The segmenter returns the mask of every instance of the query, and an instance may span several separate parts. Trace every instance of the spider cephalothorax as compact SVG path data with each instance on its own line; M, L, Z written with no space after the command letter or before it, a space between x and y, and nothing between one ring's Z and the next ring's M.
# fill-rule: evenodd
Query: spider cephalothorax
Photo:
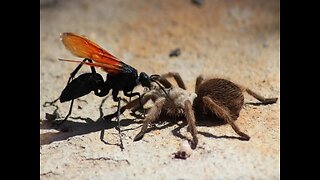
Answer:
M185 90L178 87L174 87L168 88L165 89L166 93L166 95L159 87L155 87L157 88L152 90L151 91L146 93L146 95L153 96L157 98L166 98L162 107L161 113L163 113L168 116L171 117L178 117L185 116L184 112L185 106L185 102L189 100L192 104L197 95L195 93L191 93Z

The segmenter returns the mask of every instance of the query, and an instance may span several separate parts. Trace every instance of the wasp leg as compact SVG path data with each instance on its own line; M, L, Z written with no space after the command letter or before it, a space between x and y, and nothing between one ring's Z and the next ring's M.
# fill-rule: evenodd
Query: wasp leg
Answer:
M117 98L119 91L115 90L112 91L113 100L116 102L118 102L117 111L117 115L118 129L120 141L120 147L122 151L124 149L121 133L121 126L119 117L120 115L120 102L121 100L118 96Z
M143 107L142 99L140 93L138 92L132 93L132 91L129 95L129 92L124 91L124 95L131 98L131 97L136 96L138 96L140 104L140 108L142 108L143 114L144 119L145 117L145 113L146 115L145 109Z

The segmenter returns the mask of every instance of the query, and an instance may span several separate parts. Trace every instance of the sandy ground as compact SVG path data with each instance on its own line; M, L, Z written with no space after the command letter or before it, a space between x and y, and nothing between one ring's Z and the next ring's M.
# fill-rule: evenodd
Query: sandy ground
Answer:
M40 179L47 179L250 179L280 179L280 98L276 104L261 106L246 104L258 101L245 94L245 105L236 123L244 132L251 136L250 141L241 141L229 125L213 126L210 120L197 123L199 143L188 160L172 159L172 153L176 152L184 137L191 138L183 121L156 123L141 141L133 142L133 137L140 131L142 119L130 115L130 110L121 115L122 135L125 148L122 152L118 146L119 140L116 120L102 121L102 116L115 112L116 106L110 95L102 98L90 94L75 101L72 115L62 127L54 128L47 120L45 114L57 110L61 119L67 114L70 103L56 103L56 107L43 107L43 102L55 100L66 85L70 72L75 68L76 64L58 61L58 58L81 60L65 49L59 38L60 32L72 32L85 35L120 59L134 67L140 72L144 71L148 74L160 74L172 71L180 73L190 91L194 90L195 78L202 73L205 77L224 77L251 88L266 97L280 97L280 67L279 1L223 1L205 0L202 6L195 6L188 0L116 0L81 0L41 1L40 18L41 31L40 38L41 47L40 110ZM181 48L181 56L169 58L169 52L176 48ZM85 67L80 72L89 72L90 68ZM142 88L137 86L136 91L142 92ZM61 129L68 129L68 132L61 132ZM99 140L102 134L105 142Z

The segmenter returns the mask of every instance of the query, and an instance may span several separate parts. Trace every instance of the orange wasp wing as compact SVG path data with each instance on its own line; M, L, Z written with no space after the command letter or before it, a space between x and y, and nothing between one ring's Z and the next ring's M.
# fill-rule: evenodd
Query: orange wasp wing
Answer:
M65 32L67 33L62 33L60 36L63 43L68 50L74 55L78 57L91 59L92 60L96 62L95 64L99 65L100 63L100 67L108 73L116 74L120 72L121 72L123 66L123 62L105 50L100 47L100 46L86 38L82 36L77 35L73 33Z

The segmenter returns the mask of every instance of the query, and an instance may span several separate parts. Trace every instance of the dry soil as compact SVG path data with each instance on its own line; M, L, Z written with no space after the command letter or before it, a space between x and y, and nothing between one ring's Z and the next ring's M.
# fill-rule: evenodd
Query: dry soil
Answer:
M40 55L41 72L40 85L40 179L46 179L267 179L280 179L280 67L279 0L232 0L226 1L204 0L202 6L193 5L190 0L76 0L52 0L48 1L42 0L40 11L41 44ZM253 105L258 101L245 94L245 104L236 123L244 132L251 136L250 141L241 141L229 125L213 125L210 121L198 122L199 144L187 160L172 158L172 153L176 152L184 138L191 138L183 121L172 123L166 122L156 123L141 141L133 142L133 137L139 132L143 119L132 116L128 110L121 116L122 136L125 148L122 152L118 146L119 140L116 120L102 121L101 116L115 112L116 104L109 95L103 98L90 94L75 101L72 115L64 125L56 129L47 119L45 114L57 111L61 119L67 114L70 103L56 103L56 106L43 107L44 102L56 99L66 85L70 72L75 68L76 64L58 61L58 58L81 60L66 50L59 38L61 32L72 32L86 36L126 63L136 68L139 72L144 71L148 74L160 74L172 71L180 73L186 84L189 91L193 91L196 77L201 74L207 77L223 77L248 87L267 97L279 97L278 103L269 105ZM170 50L181 48L181 56L169 58ZM91 68L83 67L80 73L89 72ZM136 91L142 92L142 88L137 86ZM104 137L104 142L100 140L100 136ZM99 69L99 73L106 74Z

